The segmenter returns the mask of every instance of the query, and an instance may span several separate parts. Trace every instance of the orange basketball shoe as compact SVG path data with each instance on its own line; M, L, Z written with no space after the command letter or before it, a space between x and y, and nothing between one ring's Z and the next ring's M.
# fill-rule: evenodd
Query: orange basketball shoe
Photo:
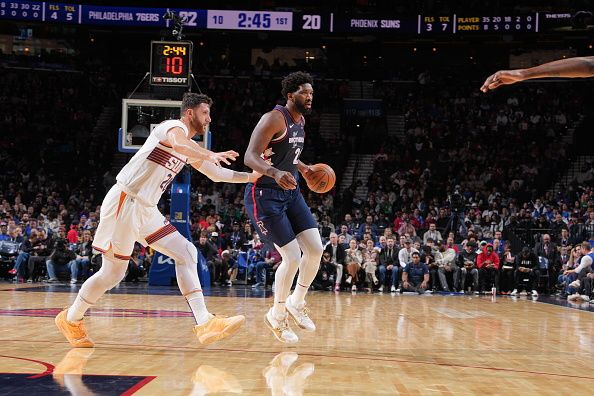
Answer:
M79 348L94 348L94 343L90 339L85 328L82 320L78 322L70 322L66 319L68 308L66 308L56 316L55 321L57 327L68 340L72 347Z
M198 325L194 326L193 331L201 344L207 345L222 339L234 335L241 327L245 321L245 317L242 315L233 316L231 317L210 315L211 317L209 321L202 325Z
M192 379L194 386L195 394L222 393L231 393L240 394L243 390L237 378L231 374L208 365L201 365L196 371Z
M71 375L81 377L88 360L94 352L94 349L71 349L59 363L55 367L52 373L52 378L62 386L64 386L64 375Z

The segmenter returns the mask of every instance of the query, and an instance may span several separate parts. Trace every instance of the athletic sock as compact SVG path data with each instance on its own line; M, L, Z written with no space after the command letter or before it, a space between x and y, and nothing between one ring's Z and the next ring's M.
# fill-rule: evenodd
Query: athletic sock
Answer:
M78 294L73 304L68 308L67 315L66 319L71 322L74 322L82 320L86 312L92 304L91 304L86 301Z
M305 297L309 288L309 287L303 285L298 282L297 282L296 286L291 296L290 295L292 305L298 308L302 307L302 306L305 302Z
M275 319L279 320L284 318L286 315L285 299L281 300L275 302L272 309L272 315Z
M188 304L190 307L194 316L197 325L202 325L210 320L211 316L206 307L203 294L201 290L200 291L196 291L186 297Z

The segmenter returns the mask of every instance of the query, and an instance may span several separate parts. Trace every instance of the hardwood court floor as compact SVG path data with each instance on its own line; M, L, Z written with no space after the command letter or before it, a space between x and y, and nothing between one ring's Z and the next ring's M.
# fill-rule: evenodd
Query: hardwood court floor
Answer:
M302 341L295 347L287 347L273 339L263 322L263 316L273 299L233 288L229 298L227 289L206 298L210 312L225 314L246 314L246 327L233 338L205 347L200 346L191 331L193 320L182 297L170 288L168 295L151 295L146 288L128 290L123 286L103 298L87 318L87 326L97 346L91 350L72 350L53 325L53 316L74 299L77 288L33 285L15 286L5 283L0 288L0 394L82 394L203 395L211 393L261 395L396 395L528 395L591 394L594 384L592 353L594 345L594 313L521 299L459 296L378 295L320 292L310 294L308 301L318 328L316 333L297 332Z

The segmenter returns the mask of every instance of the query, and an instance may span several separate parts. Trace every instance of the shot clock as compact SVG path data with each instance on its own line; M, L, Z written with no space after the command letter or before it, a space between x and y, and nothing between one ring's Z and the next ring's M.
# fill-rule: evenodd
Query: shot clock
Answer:
M191 82L190 78L191 72L192 54L193 46L191 42L179 41L151 41L150 84L158 86L171 86L186 87L190 86Z

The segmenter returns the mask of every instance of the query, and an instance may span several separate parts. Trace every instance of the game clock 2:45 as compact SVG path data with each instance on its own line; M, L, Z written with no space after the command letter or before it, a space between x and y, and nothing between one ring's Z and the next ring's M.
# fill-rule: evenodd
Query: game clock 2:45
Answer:
M225 10L207 10L207 29L254 30L283 31L291 31L293 26L293 12L261 11L247 11Z

